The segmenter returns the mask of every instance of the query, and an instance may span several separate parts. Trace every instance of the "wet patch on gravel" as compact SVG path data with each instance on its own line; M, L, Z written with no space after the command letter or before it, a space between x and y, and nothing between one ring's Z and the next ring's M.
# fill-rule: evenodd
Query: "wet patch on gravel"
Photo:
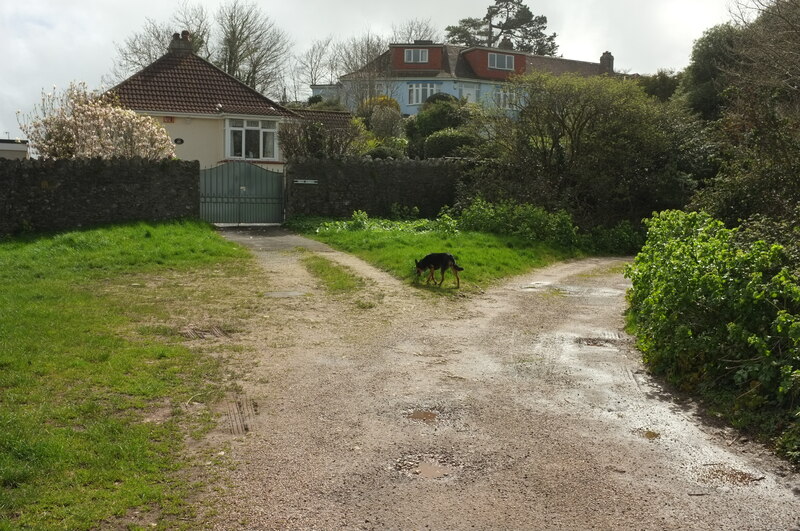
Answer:
M591 287L553 283L548 281L536 281L521 287L521 291L527 291L554 295L573 296L586 296L608 298L624 296L624 290L605 287Z
M427 453L410 453L397 458L389 468L397 478L436 481L453 481L457 479L471 467L458 459L451 452L440 451Z
M765 476L741 470L726 464L718 463L705 464L698 474L698 480L702 483L718 486L749 486L765 479Z
M412 420L419 421L429 425L436 425L439 413L435 411L421 409L417 409L405 414L405 417Z
M648 440L653 441L658 439L662 436L660 433L651 429L645 428L640 428L633 431L633 433Z

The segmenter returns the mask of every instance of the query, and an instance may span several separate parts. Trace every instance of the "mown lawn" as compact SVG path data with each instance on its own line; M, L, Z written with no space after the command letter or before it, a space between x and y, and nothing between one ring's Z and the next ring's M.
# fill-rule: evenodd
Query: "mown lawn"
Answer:
M158 513L157 521L186 510L181 504L187 488L175 473L182 465L180 457L184 430L179 405L191 398L212 400L216 391L214 379L221 369L216 361L160 334L130 334L131 327L164 309L142 302L148 300L139 281L149 275L200 275L227 267L233 275L250 258L244 250L220 238L207 224L192 222L136 224L42 236L0 240L0 529L88 529L128 513L133 508ZM156 423L147 417L156 410L167 410Z

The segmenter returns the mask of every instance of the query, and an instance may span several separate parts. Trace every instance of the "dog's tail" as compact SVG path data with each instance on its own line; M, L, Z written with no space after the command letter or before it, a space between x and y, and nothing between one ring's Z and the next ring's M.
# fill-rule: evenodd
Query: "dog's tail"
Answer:
M464 269L464 268L454 263L453 265L456 270L459 271L463 271Z

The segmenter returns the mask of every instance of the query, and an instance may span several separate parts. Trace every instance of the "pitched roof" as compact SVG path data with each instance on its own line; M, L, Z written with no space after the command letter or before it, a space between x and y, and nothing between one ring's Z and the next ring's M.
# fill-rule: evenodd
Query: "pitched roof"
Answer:
M207 115L232 114L259 116L296 116L293 112L276 103L193 53L182 51L171 51L111 89L119 98L123 106L139 111L185 113Z
M385 77L402 78L456 78L480 80L484 78L476 74L465 57L464 53L474 49L480 48L495 52L497 48L479 47L468 47L444 43L446 44L428 44L427 47L439 47L443 49L444 53L441 69L410 69L394 70L390 68L390 51L385 52L359 71L346 74L341 79L357 78L357 73L370 71L381 74ZM526 59L526 72L542 71L554 74L574 73L582 75L598 75L603 72L601 63L574 60L558 57L534 55L529 53L511 50L509 53L524 55ZM414 45L392 44L393 47Z
M347 111L324 110L314 109L293 109L293 112L303 118L310 121L322 123L327 129L343 129L348 127L353 117L351 113Z

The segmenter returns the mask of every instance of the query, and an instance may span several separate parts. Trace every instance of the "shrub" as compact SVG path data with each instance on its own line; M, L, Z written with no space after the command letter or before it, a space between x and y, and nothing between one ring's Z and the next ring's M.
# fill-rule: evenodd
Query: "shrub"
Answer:
M364 134L363 125L356 119L352 119L346 128L333 129L327 128L321 123L308 120L289 122L282 124L278 134L279 142L282 151L287 160L297 160L303 158L336 158L361 153L361 145Z
M482 231L496 234L515 235L532 242L543 242L570 247L577 244L577 229L568 213L563 211L551 213L540 207L508 201L496 204L489 203L477 197L469 206L462 210L459 219L459 227L464 230Z
M31 147L44 159L140 157L152 160L174 157L174 144L164 128L155 118L140 115L129 109L122 108L112 94L91 93L85 83L73 83L62 93L43 93L41 103L27 116L19 116L21 129L29 139Z
M580 248L585 251L594 254L634 255L641 250L645 240L645 234L642 227L636 226L627 220L623 220L613 227L595 227L580 235Z
M471 134L451 128L447 128L436 132L427 137L424 143L424 156L427 158L438 158L458 155L461 148L474 145L475 139Z
M788 259L782 247L759 240L748 244L737 240L737 229L726 229L722 223L706 214L666 211L645 222L648 228L647 241L627 274L634 284L630 296L630 315L645 362L657 374L664 375L683 389L700 391L709 397L727 402L728 414L737 423L782 436L779 442L787 455L800 450L796 415L800 414L800 283L787 267Z
M378 145L367 151L366 155L374 159L387 159L392 158L394 159L403 158L405 155L402 150L390 146L384 145Z

